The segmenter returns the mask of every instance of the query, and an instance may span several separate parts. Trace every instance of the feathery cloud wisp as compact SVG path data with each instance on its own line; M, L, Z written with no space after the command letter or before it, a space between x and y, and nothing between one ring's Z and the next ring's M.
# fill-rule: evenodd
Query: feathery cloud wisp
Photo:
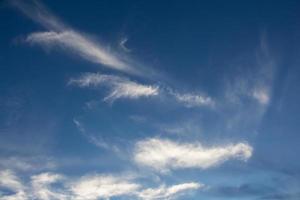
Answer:
M204 95L189 93L182 93L174 92L173 90L169 90L169 94L173 96L178 102L183 104L185 106L189 108L192 107L208 106L212 106L214 105L214 101L209 97Z
M74 85L81 87L95 87L103 85L110 87L110 92L104 99L104 101L112 102L116 100L121 98L136 99L142 97L146 97L155 96L161 93L168 94L179 103L189 108L192 107L197 107L206 106L211 107L215 104L213 100L209 97L204 95L188 93L182 93L176 92L171 89L164 90L159 88L159 86L155 85L147 85L138 83L122 77L112 75L108 75L97 73L85 73L78 78L74 78L69 81L69 84Z
M147 166L161 172L163 172L174 169L185 168L197 168L206 169L210 167L216 166L230 159L235 159L246 160L250 158L253 150L252 147L247 144L241 143L219 147L213 147L209 148L205 147L198 143L180 143L165 139L152 138L140 141L136 144L134 152L134 161L140 165Z
M183 194L188 191L200 189L200 188L204 187L204 185L200 183L190 182L192 183L187 183L175 185L168 187L167 187L164 185L163 185L158 188L154 188L156 189L151 188L145 189L140 192L139 192L138 196L142 199L147 200L171 199L175 198L175 197Z
M137 99L141 97L146 97L158 95L159 91L159 90L158 86L146 85L140 84L125 78L120 77L111 75L104 75L97 73L86 73L79 78L77 79L72 79L68 82L71 84L77 85L81 87L87 87L92 86L94 87L104 85L109 87L110 88L110 92L104 99L104 101L112 102L118 99L123 98L133 99Z
M132 74L143 75L142 70L132 67L133 63L128 61L130 59L117 55L117 54L107 50L104 46L85 35L76 31L70 27L66 25L58 18L51 13L47 8L37 1L22 2L22 1L13 0L11 5L13 5L23 12L23 13L34 21L46 28L49 31L43 32L38 32L30 34L26 39L26 41L32 44L39 44L48 47L58 47L63 50L74 54L79 56L91 62L98 64L117 70Z
M104 49L101 45L97 44L86 37L72 30L65 30L61 32L48 31L50 32L39 32L30 34L26 39L26 41L32 44L38 44L43 45L47 47L60 47L61 49L78 55L85 59L94 63L101 64L105 65L117 70L129 72L133 72L131 67L127 64L119 59L112 53Z

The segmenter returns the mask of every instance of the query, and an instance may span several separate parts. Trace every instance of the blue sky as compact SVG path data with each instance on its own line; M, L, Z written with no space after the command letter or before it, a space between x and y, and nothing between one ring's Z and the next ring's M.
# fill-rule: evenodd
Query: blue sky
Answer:
M28 1L12 0L0 2L0 193L0 200L55 199L63 200L132 199L152 200L193 199L218 200L229 199L250 200L298 200L300 196L300 138L299 134L300 102L299 38L300 32L299 1L273 1L164 1L84 1L32 0Z

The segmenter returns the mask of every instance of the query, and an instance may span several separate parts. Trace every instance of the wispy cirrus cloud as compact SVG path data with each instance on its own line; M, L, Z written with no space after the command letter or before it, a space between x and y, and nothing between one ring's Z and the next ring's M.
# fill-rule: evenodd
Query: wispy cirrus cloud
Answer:
M61 20L53 14L43 5L39 2L34 0L25 2L21 1L13 0L11 5L13 5L34 21L41 25L49 31L32 33L27 36L26 41L32 44L38 44L47 47L57 47L62 50L75 55L79 56L84 59L91 62L105 66L112 69L117 70L131 74L139 75L143 76L147 75L142 70L146 70L140 66L139 68L132 65L138 65L134 62L130 61L130 59L123 56L121 56L105 47L105 45L99 43L87 36L75 30L66 24Z
M130 79L117 76L113 75L108 75L97 73L86 73L77 78L73 78L69 80L69 85L75 85L84 88L89 87L93 87L106 86L110 88L110 93L102 100L109 102L114 102L115 100L124 98L129 99L137 99L143 97L147 97L156 96L162 94L169 96L174 100L180 104L188 108L195 107L213 107L215 103L213 99L208 96L200 94L194 93L181 93L173 90L169 88L167 89L161 88L157 85L147 85L138 83L130 80Z
M259 104L264 107L269 105L271 99L273 83L274 83L275 74L277 66L276 59L272 56L268 45L267 40L266 34L262 34L260 39L259 44L255 53L255 58L253 62L253 72L252 70L244 72L232 79L227 87L227 97L234 102L238 102L240 103L242 99L246 97L250 98L254 100Z
M98 64L104 65L117 70L124 71L130 73L134 73L134 69L128 65L125 61L123 61L119 58L114 53L110 52L95 41L93 41L82 34L77 33L73 30L65 30L60 32L51 31L45 32L39 32L33 33L26 37L26 41L32 44L37 44L42 45L46 47L57 47L61 49L70 53L76 54L85 59L91 62Z
M135 148L133 155L133 158L136 163L140 165L149 167L157 171L162 172L166 172L173 169L190 168L196 168L205 169L219 165L228 160L233 159L244 160L248 160L252 155L253 148L249 145L244 143L240 143L215 147L205 147L198 143L185 143L175 142L171 140L165 139L153 138L143 140L136 143Z
M147 69L125 55L121 55L110 49L110 50L104 45L81 32L75 30L52 13L42 4L38 1L33 0L25 2L21 1L13 0L12 4L30 18L47 29L47 31L30 33L25 39L25 41L33 45L40 45L47 48L57 48L68 53L73 54L93 63L99 64L110 68L116 70L131 74L147 77L154 75L154 73L151 69ZM129 98L134 99L143 96L149 96L156 95L158 91L158 88L144 85L131 81L121 81L118 79L119 84L114 84L112 92L104 99L111 102L119 98ZM168 94L172 96L177 102L189 108L191 107L210 106L214 104L213 100L209 97L201 94L181 93L169 90ZM124 51L128 52L130 51L125 45L128 39L124 37L120 42L120 46Z
M268 44L266 35L263 34L260 39L258 47L255 50L250 60L246 58L236 65L236 72L229 74L225 79L224 87L223 91L225 92L222 106L224 110L228 111L223 113L228 116L223 120L227 122L227 126L230 130L237 129L248 129L255 132L260 123L272 100L272 93L278 65L277 59L273 56Z
M173 90L172 89L168 89L167 91L169 95L173 96L177 102L183 104L184 106L189 108L194 107L199 107L206 106L213 107L215 104L214 100L210 97L202 94L192 93L180 93Z
M141 191L138 195L141 199L148 200L157 200L172 199L180 195L182 195L189 191L193 190L197 190L204 187L204 185L200 183L190 182L191 183L187 183L175 185L167 187L164 185L159 186L161 187L155 188L149 188Z
M120 150L117 145L112 144L105 141L105 140L98 136L98 137L94 135L87 132L84 127L83 123L76 119L73 119L73 121L80 133L85 137L86 137L89 142L100 148L106 149L107 150L111 150L118 153L120 152Z
M129 38L125 37L120 40L119 45L121 48L123 50L128 53L132 51L130 49L126 47L126 42L127 44L128 39Z
M102 86L100 85L106 86L110 88L110 92L103 100L108 102L112 102L118 99L126 98L129 99L137 99L143 97L147 97L154 96L158 95L159 91L159 86L141 84L122 77L111 75L105 75L98 73L87 73L76 79L70 79L69 84L73 85L77 85L80 87L91 87Z

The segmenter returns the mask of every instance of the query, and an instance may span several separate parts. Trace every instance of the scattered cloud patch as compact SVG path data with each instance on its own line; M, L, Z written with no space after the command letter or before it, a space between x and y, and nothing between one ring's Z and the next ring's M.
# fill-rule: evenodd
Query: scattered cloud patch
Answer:
M35 175L31 177L31 184L32 188L30 189L34 199L50 200L55 199L67 199L67 194L64 194L64 192L53 187L52 184L54 184L62 181L64 177L58 174L48 173L44 173L36 175Z
M23 190L23 185L19 179L13 171L9 170L2 170L4 171L0 171L0 186L15 191Z
M264 105L268 105L270 100L270 97L269 90L265 88L256 88L253 90L253 94L252 94L254 99L256 99L260 104Z
M168 186L163 184L157 188L146 188L137 181L135 176L129 175L116 175L98 174L88 175L77 178L71 178L58 174L47 172L33 175L26 181L21 181L17 174L10 170L3 171L0 171L0 200L25 200L29 199L50 200L62 200L66 199L83 200L88 200L109 199L119 197L130 197L131 199L154 200L175 199L178 195L183 195L190 191L200 189L205 186L201 183L191 182ZM7 195L1 191L4 187L12 192Z
M22 182L12 170L3 170L1 171L0 172L0 199L3 200L24 200L28 199L26 194L25 191L25 187ZM6 190L8 190L14 194L2 195L1 192L1 188L3 188Z
M246 161L251 157L253 149L250 145L243 143L229 145L217 147L205 147L198 143L182 143L176 142L166 139L151 138L149 139L143 140L136 143L134 153L134 161L140 165L149 167L157 171L164 172L174 169L187 168L196 168L205 169L219 165L228 160L233 159L237 159Z

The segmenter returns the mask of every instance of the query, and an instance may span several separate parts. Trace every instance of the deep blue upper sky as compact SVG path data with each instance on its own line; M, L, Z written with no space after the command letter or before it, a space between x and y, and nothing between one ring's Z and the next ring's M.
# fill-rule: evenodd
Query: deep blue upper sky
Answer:
M300 123L300 67L300 24L300 1L108 1L104 1L12 0L0 2L0 199L24 200L29 199L91 199L203 199L207 200L230 199L247 199L300 200Z

